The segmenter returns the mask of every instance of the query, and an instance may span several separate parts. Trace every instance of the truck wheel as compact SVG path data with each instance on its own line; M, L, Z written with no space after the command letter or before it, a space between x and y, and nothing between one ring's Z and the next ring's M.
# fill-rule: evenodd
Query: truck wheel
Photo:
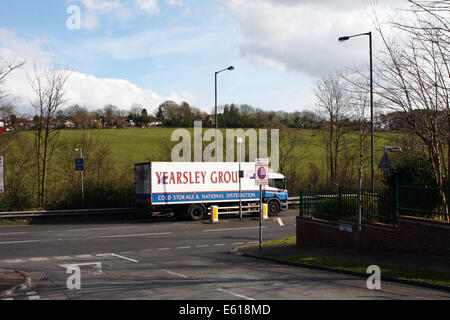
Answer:
M188 219L192 220L193 221L199 221L204 219L206 212L204 206L198 204L194 204L189 207L187 214Z
M281 211L281 209L280 204L276 201L270 201L268 205L268 212L270 216L278 216Z

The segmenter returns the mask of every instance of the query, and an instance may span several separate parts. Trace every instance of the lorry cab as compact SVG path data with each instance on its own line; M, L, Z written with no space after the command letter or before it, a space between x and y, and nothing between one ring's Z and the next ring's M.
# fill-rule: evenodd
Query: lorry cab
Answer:
M263 194L263 198L264 202L268 203L269 207L269 215L276 215L282 211L286 211L288 208L288 191L286 187L286 178L284 175L277 173L269 173L269 185L264 187Z

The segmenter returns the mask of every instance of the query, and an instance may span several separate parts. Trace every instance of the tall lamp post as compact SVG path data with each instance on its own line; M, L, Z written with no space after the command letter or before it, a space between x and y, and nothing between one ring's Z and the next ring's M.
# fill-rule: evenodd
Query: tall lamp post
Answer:
M216 126L215 133L215 148L216 158L216 162L218 162L218 139L217 141L218 133L218 121L217 117L218 101L217 95L218 91L218 84L217 86L218 80L218 74L225 71L232 71L236 69L232 66L228 67L228 68L215 72L215 128Z
M363 33L350 36L344 36L339 38L339 41L342 42L349 40L351 38L361 36L369 36L370 64L370 90L371 112L371 178L372 194L376 193L375 192L374 166L374 117L373 84L373 57L372 32L366 32L368 33Z

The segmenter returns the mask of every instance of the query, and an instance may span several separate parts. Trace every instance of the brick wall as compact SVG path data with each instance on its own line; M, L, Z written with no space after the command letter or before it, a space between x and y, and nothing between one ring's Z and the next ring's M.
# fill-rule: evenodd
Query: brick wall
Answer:
M361 231L361 241L360 245L362 249L389 251L394 252L439 255L450 256L450 223L433 221L419 218L402 216L398 218L398 223L395 227L382 224L363 224ZM297 217L297 247L322 247L357 248L357 224L353 221L349 221L331 222L323 220Z

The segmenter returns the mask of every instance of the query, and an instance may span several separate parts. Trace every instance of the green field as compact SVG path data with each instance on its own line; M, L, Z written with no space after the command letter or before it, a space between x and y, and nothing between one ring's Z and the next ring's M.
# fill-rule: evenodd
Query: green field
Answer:
M132 129L116 129L92 130L92 133L100 140L108 143L111 147L114 158L118 165L129 163L135 163L144 162L153 159L158 159L161 151L161 144L165 142L169 144L173 129L166 128L140 129L130 128ZM65 130L61 132L61 138L70 137L79 133L78 131Z
M131 128L129 129L114 129L92 130L93 134L102 141L106 142L111 146L115 161L119 164L144 162L151 160L166 160L162 153L167 151L176 143L170 141L174 128L161 128L143 129ZM299 144L292 157L300 160L302 164L314 163L320 168L325 167L326 155L324 145L323 131L311 130L301 130ZM391 143L392 139L397 134L377 133L375 147L375 161L377 165L382 156L384 145ZM357 150L358 137L356 132L348 133L348 139L354 147L353 152ZM79 131L66 130L61 132L61 138L73 136L79 134ZM193 129L188 130L193 134ZM270 140L268 146L270 151ZM225 130L222 131L225 137ZM204 146L208 143L204 142Z
M47 168L46 183L47 199L46 208L55 209L77 208L81 207L80 198L80 174L74 170L74 159L80 155L72 150L82 148L85 161L85 189L89 190L87 204L90 207L130 206L134 200L134 164L152 161L171 161L172 148L179 143L170 141L175 128L154 128L150 129L130 128L131 129L75 130L64 130L60 131L56 147ZM297 195L300 189L307 190L311 187L317 190L329 188L325 142L327 131L295 129L280 131L280 170L287 178L287 187L291 195ZM9 187L7 195L0 204L6 211L38 208L37 197L36 168L33 130L14 136L3 150L9 165L6 174L6 183ZM355 186L359 164L358 132L347 132L346 137L346 149L341 151L340 162L341 167L339 181L344 185ZM395 143L395 134L377 133L375 160L377 166L382 156L384 145ZM369 177L369 146L367 146L363 184L367 184ZM376 183L381 184L381 171L376 169ZM290 145L296 145L287 158L285 152ZM271 139L268 139L267 151L271 154ZM203 142L203 150L214 141ZM192 153L193 132L190 128ZM2 136L6 142L11 133ZM296 134L300 137L296 141L291 138ZM282 171L281 165L285 157L286 159ZM247 156L246 161L254 161ZM214 130L210 135L213 141ZM221 133L226 136L224 128Z

